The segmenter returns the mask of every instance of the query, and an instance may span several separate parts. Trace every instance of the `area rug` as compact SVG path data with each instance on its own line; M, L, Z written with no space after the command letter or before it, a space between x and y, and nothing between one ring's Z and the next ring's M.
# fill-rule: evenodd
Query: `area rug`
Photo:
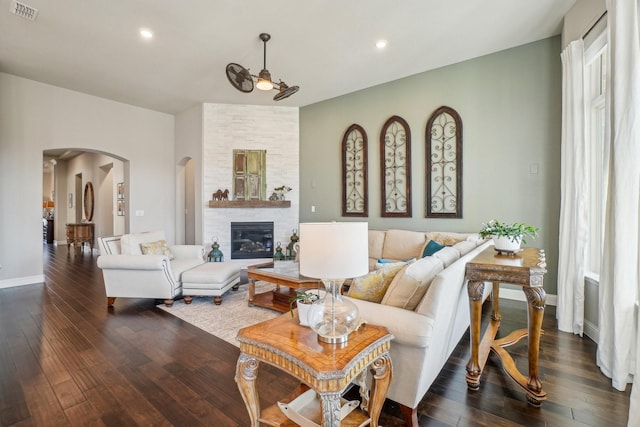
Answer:
M248 285L241 285L238 291L230 290L225 293L221 305L214 305L212 297L194 297L191 304L185 304L183 299L175 301L172 307L167 307L162 304L158 305L159 308L211 334L239 347L239 343L235 338L239 329L267 320L274 318L282 314L276 311L256 306L248 307ZM256 282L256 293L266 292L274 289L275 285L265 282Z

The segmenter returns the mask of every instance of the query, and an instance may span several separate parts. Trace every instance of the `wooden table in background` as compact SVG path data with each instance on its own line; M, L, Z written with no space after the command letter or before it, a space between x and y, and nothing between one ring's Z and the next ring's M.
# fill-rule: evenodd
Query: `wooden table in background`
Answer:
M494 352L499 358L505 371L525 392L530 404L537 406L547 398L538 376L539 343L546 296L543 286L543 276L546 271L545 251L534 248L525 248L513 255L499 255L493 247L489 247L465 265L469 298L471 321L470 333L471 337L471 357L466 367L466 378L469 389L475 390L479 388L481 375L490 351ZM495 339L500 325L501 317L499 310L499 283L506 283L522 286L528 305L528 328L514 331L500 339ZM516 343L524 337L528 337L528 378L519 372L512 358L504 348ZM492 317L484 336L480 342L482 299L485 281L493 282L492 297Z
M235 379L250 415L252 427L257 427L262 423L271 426L295 426L280 410L276 404L261 412L256 383L260 361L268 363L290 374L317 392L321 398L323 420L322 427L357 426L370 419L370 426L378 427L378 420L392 376L392 364L388 353L392 336L385 327L367 324L350 335L347 343L337 345L318 342L316 333L311 329L300 325L287 313L274 319L241 329L238 334L241 353L237 363ZM368 368L373 376L368 404L368 414L357 408L340 423L340 398L351 382ZM289 403L295 396L291 395L280 401Z
M94 231L94 223L66 223L66 232L67 248L69 249L70 244L73 244L76 249L80 247L81 249L84 243L89 243L92 252L93 249Z
M290 309L290 302L296 296L295 289L304 288L316 288L321 287L321 280L309 278L299 274L299 263L292 261L275 261L249 266L247 269L247 275L249 282L248 292L249 294L248 306L260 306L282 312L288 312ZM276 289L272 291L256 294L255 291L255 283L259 280L271 283L276 284Z

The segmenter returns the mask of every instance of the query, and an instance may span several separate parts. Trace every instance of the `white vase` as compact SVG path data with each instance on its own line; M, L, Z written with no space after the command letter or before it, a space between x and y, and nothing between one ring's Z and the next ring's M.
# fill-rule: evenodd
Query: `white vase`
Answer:
M299 302L297 302L296 307L297 305L297 309L298 317L300 325L305 326L310 326L309 324L308 317L308 313L312 305L313 304L306 304Z
M493 237L494 246L497 251L501 251L514 253L520 250L522 238L518 238L512 239L508 237Z

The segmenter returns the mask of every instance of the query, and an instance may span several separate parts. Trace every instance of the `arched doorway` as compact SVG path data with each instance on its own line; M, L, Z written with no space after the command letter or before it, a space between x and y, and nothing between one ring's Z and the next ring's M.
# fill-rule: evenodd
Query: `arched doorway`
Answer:
M127 233L129 228L128 203L128 187L129 161L113 154L73 148L67 149L43 150L43 203L48 196L52 199L55 207L53 231L55 242L59 244L66 244L65 223L85 222L83 206L84 188L90 181L94 191L94 214L91 220L95 225L94 236L106 236ZM52 165L52 171L48 168L44 165ZM118 188L123 189L118 195Z

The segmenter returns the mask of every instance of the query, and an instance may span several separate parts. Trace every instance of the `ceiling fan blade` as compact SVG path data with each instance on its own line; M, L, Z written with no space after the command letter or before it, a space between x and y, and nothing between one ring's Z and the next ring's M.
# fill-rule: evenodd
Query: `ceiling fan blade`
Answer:
M299 86L293 86L289 87L281 81L280 86L280 90L273 98L274 101L279 101L283 99L287 98L292 95L299 91Z
M247 69L240 65L236 63L229 63L226 67L226 74L229 81L232 86L238 90L244 93L249 93L253 91L254 87L253 80L250 73Z

